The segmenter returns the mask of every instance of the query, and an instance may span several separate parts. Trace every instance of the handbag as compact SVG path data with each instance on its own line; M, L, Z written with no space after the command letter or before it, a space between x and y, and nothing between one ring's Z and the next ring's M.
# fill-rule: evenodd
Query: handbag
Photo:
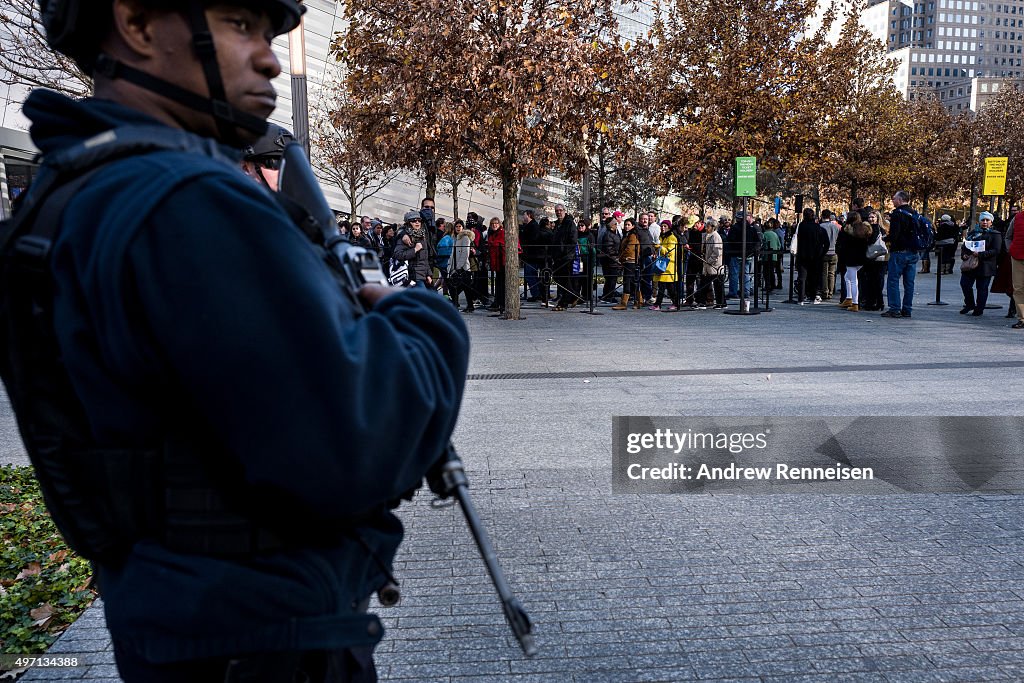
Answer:
M582 267L581 252L578 243L575 247L575 251L574 258L572 264L572 275L578 275L582 274Z
M662 255L657 258L652 265L652 269L658 273L665 273L669 265L669 257L666 255Z
M389 284L396 287L405 287L409 280L408 262L404 261L399 261L391 258L388 279Z
M883 241L881 232L880 231L878 237L874 243L868 246L866 253L866 257L870 260L877 260L888 254L888 250Z
M977 269L980 264L980 260L977 254L972 253L962 259L961 268L961 272L969 272Z

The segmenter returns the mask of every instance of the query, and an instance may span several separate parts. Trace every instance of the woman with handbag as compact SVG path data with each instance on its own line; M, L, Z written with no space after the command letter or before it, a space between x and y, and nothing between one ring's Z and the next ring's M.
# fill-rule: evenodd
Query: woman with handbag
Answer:
M848 215L846 224L838 234L836 244L839 267L843 271L844 287L847 297L840 303L840 308L853 312L858 312L860 308L859 281L858 274L860 270L868 260L869 249L871 245L872 229L868 224L863 222L860 214L852 210Z
M660 311L665 293L668 292L672 305L666 310L670 312L679 311L679 301L678 274L681 269L682 255L680 250L681 240L669 219L661 222L660 231L660 241L658 249L658 257L652 266L655 273L653 280L657 283L658 289L655 301L648 309L652 311Z
M989 291L989 285L996 270L997 260L1002 248L1002 235L992 228L993 215L988 211L980 213L979 224L970 230L961 249L961 287L964 297L964 307L960 310L961 314L971 313L974 317L983 315ZM983 242L984 248L978 251L968 249L967 242ZM977 298L975 298L973 289L977 289Z
M885 276L887 271L888 252L881 238L887 233L877 210L868 213L867 224L871 231L870 239L871 243L866 250L866 259L858 274L858 284L860 300L860 310L869 311L880 311L885 307L883 297Z
M475 235L472 230L466 228L462 220L455 220L455 238L452 254L448 262L448 270L449 292L454 305L458 308L460 291L466 294L467 306L461 312L472 313L475 309L473 304L475 291L472 285L471 257L475 252L473 240Z

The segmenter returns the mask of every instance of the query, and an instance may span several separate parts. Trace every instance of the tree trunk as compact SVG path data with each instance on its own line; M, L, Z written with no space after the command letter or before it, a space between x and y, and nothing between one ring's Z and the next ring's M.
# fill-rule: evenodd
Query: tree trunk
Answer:
M519 243L518 220L518 208L519 180L511 169L503 169L501 173L502 181L503 215L506 245L504 259L506 288L505 295L505 313L502 319L518 321L521 317L519 291L519 260L518 249Z
M459 191L460 181L456 178L452 178L450 182L452 191L453 215L452 219L453 221L459 218Z
M928 210L929 196L928 192L923 195L922 211L921 212L922 215L927 216Z
M357 219L358 204L357 203L357 189L355 181L349 183L349 196L350 210L349 219L351 223L355 223Z
M854 201L857 197L857 185L856 180L851 180L851 190L849 206L852 207Z
M437 193L437 178L438 176L436 168L430 168L425 170L426 186L425 193L425 197L435 198Z

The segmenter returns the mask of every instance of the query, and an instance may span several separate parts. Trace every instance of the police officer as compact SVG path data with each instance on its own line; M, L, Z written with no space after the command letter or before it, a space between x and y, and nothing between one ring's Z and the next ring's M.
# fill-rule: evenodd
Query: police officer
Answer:
M24 386L4 355L4 375L29 453L44 484L49 505L71 544L93 560L120 674L125 681L376 681L371 650L383 633L378 618L364 612L370 594L385 584L403 531L391 508L436 463L454 428L467 370L468 336L456 310L434 292L364 287L358 295L370 311L360 318L317 249L265 189L241 173L239 149L258 140L276 103L271 80L281 72L270 41L296 26L304 8L294 0L104 0L40 0L48 42L94 74L95 97L75 102L51 91L34 91L23 107L45 163L24 210L64 203L47 249L25 254L44 259L52 280L52 324L39 327L55 346L38 359L68 388L36 401L43 379ZM45 191L55 174L128 139L136 141L83 179L71 197ZM356 421L338 419L356 406L390 406L412 390L418 406L395 431L389 410L370 410Z
M274 191L278 190L278 178L285 147L295 139L287 129L271 124L267 126L267 133L249 146L245 148L242 166L244 172L270 190Z

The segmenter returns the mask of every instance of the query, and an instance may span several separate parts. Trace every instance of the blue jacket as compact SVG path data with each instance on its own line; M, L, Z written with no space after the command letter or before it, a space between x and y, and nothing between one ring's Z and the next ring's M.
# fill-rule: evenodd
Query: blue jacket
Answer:
M445 234L439 241L436 249L437 257L437 268L443 272L446 272L454 244L453 236Z
M347 523L389 564L402 538L401 525L385 504L417 485L450 438L462 396L468 360L468 334L456 310L433 292L415 288L395 293L359 319L323 261L266 190L239 172L237 153L206 141L208 154L158 151L117 160L92 177L68 204L52 260L56 280L55 327L64 361L99 445L159 444L165 433L199 435L203 455L234 474L225 486L261 501L274 519L295 530L323 530L321 545L259 556L247 562L173 553L155 541L139 542L123 563L96 567L112 637L154 662L290 649L328 649L380 639L377 618L355 615L352 607L384 582L380 569L354 536L330 541L328 533ZM111 128L161 124L120 104L95 99L76 102L48 91L35 91L25 103L34 142L46 156ZM394 413L403 399L399 429Z

